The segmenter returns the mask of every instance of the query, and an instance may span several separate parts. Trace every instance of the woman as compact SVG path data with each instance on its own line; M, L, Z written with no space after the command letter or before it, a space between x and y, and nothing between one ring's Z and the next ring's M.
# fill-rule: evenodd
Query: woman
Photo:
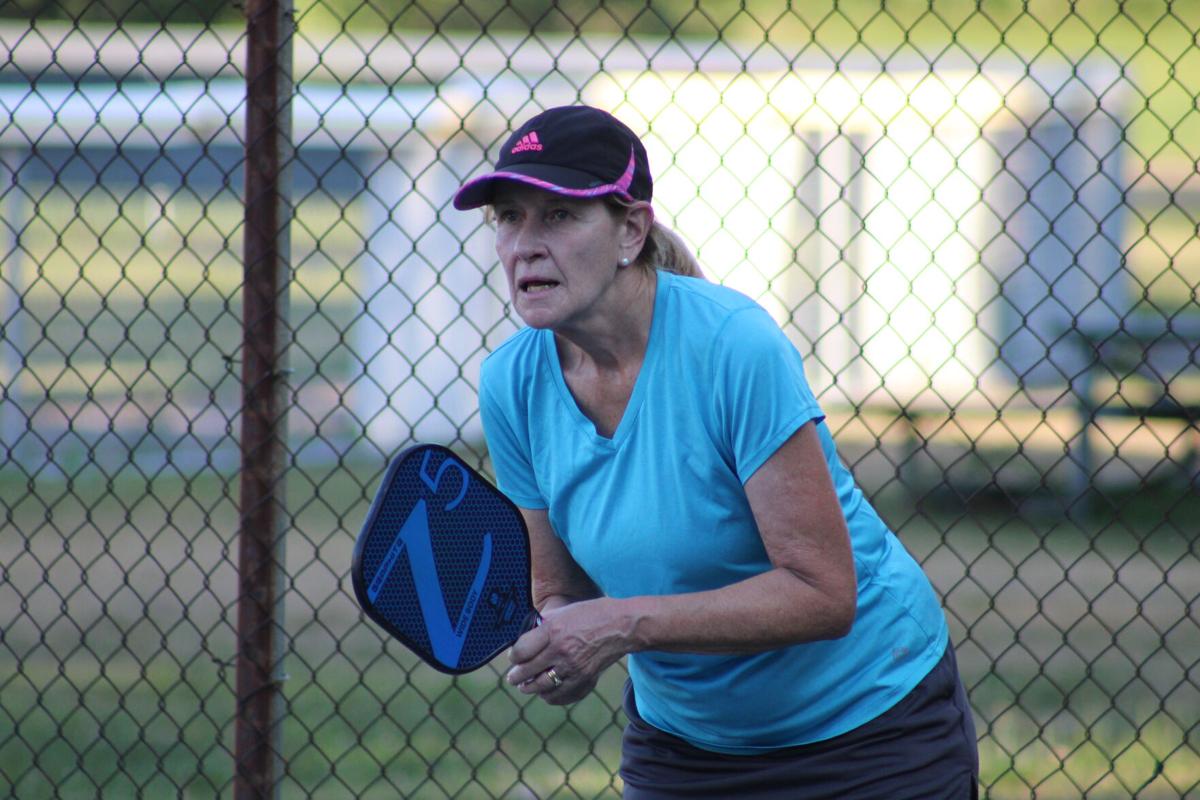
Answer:
M705 281L679 241L653 219L651 179L644 147L628 128L602 110L579 106L549 109L526 122L503 145L496 171L464 184L453 201L459 209L488 206L515 310L528 326L491 353L482 369L479 405L499 487L520 507L531 534L534 599L545 621L513 645L508 682L555 705L577 701L593 689L602 670L628 655L622 770L626 798L711 797L967 798L976 794L975 735L938 600L919 567L876 515L838 458L796 351L766 312L743 295Z

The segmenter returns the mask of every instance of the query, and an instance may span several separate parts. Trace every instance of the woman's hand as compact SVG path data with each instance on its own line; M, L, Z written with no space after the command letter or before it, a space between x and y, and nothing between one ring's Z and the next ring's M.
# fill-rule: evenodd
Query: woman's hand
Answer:
M525 694L537 694L549 704L562 705L577 702L593 690L602 671L633 650L630 635L632 624L621 601L607 597L573 603L546 611L541 625L525 633L511 648L510 657L513 665L505 679Z

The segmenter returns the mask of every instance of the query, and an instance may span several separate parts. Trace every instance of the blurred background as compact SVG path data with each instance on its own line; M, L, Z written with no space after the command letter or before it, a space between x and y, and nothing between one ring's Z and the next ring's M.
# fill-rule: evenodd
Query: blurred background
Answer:
M518 328L481 213L453 211L449 198L464 178L485 170L509 131L540 108L580 101L609 109L645 139L656 180L655 212L693 246L708 276L757 298L797 344L846 462L942 594L975 714L987 798L1200 798L1200 430L1200 241L1200 3L832 0L800 4L723 0L407 0L294 0L287 317L285 650L280 791L283 797L616 797L624 671L615 667L592 697L564 711L534 704L501 685L502 664L456 680L431 671L359 616L348 578L352 542L389 456L415 440L442 442L489 470L476 404L479 362ZM0 0L0 795L22 797L230 796L233 785L246 107L246 23L240 3L190 0Z

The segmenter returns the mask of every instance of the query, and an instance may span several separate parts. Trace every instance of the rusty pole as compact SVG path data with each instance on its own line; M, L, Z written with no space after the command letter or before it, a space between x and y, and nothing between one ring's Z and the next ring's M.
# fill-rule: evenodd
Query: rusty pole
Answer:
M247 24L245 158L245 195L242 376L243 398L241 436L237 685L234 794L237 800L264 800L279 796L284 700L281 687L286 638L283 626L284 547L287 518L285 501L287 368L286 361L290 245L291 67L293 25L292 0L246 0Z

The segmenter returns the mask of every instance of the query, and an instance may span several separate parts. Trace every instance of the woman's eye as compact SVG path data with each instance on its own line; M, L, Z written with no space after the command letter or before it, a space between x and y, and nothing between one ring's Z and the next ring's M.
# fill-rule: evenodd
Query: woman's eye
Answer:
M569 212L565 209L555 209L549 212L548 217L554 221L562 221L570 217Z

